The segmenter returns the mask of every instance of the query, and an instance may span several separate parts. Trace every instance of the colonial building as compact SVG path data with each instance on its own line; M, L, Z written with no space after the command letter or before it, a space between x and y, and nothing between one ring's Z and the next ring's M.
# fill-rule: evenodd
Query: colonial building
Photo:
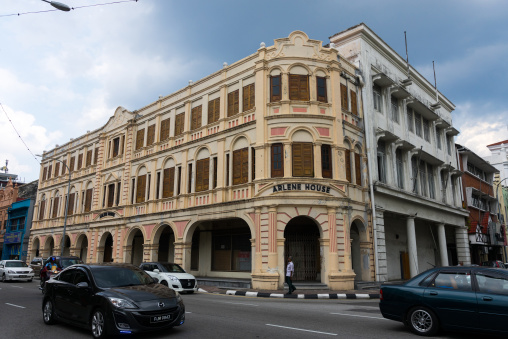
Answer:
M374 258L368 196L367 172L360 85L355 67L337 54L337 50L323 47L321 41L311 40L304 32L296 31L267 48L263 42L255 53L206 77L134 111L119 107L104 126L44 153L40 173L39 187L29 253L46 256L60 252L62 242L66 253L80 256L88 262L116 261L139 264L143 261L175 261L196 276L205 277L251 279L254 288L275 289L283 286L286 257L291 254L295 263L295 281L319 281L333 289L352 289L354 279L374 280ZM67 215L66 232L63 242L63 224ZM70 196L66 197L70 180Z
M409 278L436 265L456 265L459 260L466 264L470 262L467 229L463 222L468 214L461 206L459 178L462 173L458 170L453 137L459 133L453 126L451 113L455 106L414 68L366 25L362 23L330 37L330 46L338 50L341 56L358 67L358 73L365 84L360 94L364 103L365 138L368 152L369 179L374 213L373 224L374 241L377 258L375 263L377 275L376 280L383 281Z
M505 241L505 236L498 218L498 202L494 190L493 183L494 177L498 170L476 154L464 146L457 144L460 168L464 173L462 180L463 202L469 212L466 224L469 230L469 240L472 263L480 265L483 261L492 260L503 260L503 249Z

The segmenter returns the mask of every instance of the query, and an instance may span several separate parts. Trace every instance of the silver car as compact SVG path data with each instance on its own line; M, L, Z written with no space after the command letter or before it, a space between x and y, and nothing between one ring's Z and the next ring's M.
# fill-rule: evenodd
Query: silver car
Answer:
M2 282L11 281L32 281L34 276L34 272L27 264L20 260L2 260L0 263L0 279Z

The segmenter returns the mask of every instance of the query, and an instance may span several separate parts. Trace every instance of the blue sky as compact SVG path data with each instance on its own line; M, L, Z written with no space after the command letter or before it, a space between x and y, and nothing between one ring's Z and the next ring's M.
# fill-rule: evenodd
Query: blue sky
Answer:
M274 39L286 37L294 30L302 30L312 38L327 43L330 36L363 21L397 52L405 57L404 31L407 31L410 63L433 83L432 60L436 63L437 81L439 90L457 106L453 114L453 124L461 133L455 141L484 156L489 155L487 144L508 139L507 77L508 73L508 19L508 1L499 0L415 1L384 0L328 1L195 1L142 0L113 5L84 8L66 12L58 11L0 18L0 101L19 132L34 154L38 154L105 124L118 105L134 111L156 100L159 95L166 95L221 68L224 62L232 63L255 52L262 41L271 46ZM26 181L38 179L39 166L12 129L4 112L0 108L0 167L9 159L9 172L17 174ZM48 4L39 0L2 0L0 15L52 9ZM60 0L72 7L104 3L110 0Z

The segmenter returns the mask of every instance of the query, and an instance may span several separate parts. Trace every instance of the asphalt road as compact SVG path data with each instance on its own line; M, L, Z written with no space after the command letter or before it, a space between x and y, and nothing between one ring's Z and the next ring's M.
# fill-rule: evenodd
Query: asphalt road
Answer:
M156 338L320 338L419 338L408 331L402 324L382 318L378 308L378 300L314 300L240 297L217 294L198 293L191 295L183 295L187 313L185 324L172 330L134 336L126 334L126 337L155 339ZM90 338L91 334L85 330L62 324L47 326L42 321L42 295L38 288L38 279L31 282L11 282L0 284L0 338ZM439 338L478 338L479 334L457 333L440 333ZM481 338L489 338L481 333Z

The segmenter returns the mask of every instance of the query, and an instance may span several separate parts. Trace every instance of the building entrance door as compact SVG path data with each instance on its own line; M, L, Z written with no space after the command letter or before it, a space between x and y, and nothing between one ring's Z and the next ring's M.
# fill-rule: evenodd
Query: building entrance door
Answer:
M293 281L321 281L321 264L319 241L319 231L316 225L309 218L303 217L298 217L291 220L287 225L284 233L285 241L284 261L287 263L287 257L292 255L295 270L293 278Z

